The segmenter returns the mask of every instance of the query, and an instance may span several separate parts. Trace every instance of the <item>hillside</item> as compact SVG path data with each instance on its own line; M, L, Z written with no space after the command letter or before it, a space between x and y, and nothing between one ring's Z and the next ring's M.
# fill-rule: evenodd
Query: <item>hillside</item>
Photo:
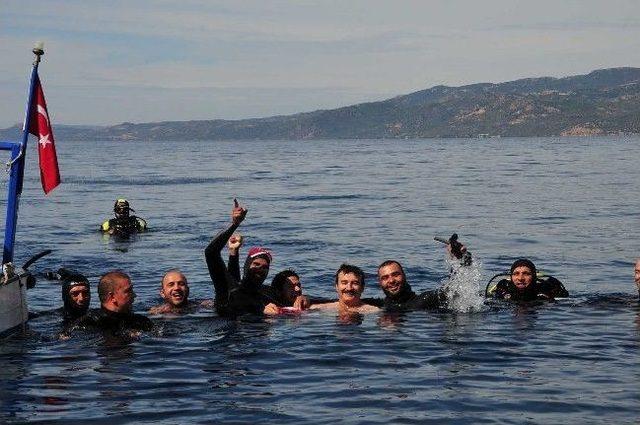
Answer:
M105 127L56 126L54 130L58 139L79 140L213 140L271 139L420 138L498 136L544 136L640 133L640 68L615 68L594 71L588 74L563 78L531 78L496 84L482 83L458 87L439 86L382 101L354 105L336 109L256 119L228 120L173 121L140 124L126 123ZM0 130L1 138L15 138L19 128Z

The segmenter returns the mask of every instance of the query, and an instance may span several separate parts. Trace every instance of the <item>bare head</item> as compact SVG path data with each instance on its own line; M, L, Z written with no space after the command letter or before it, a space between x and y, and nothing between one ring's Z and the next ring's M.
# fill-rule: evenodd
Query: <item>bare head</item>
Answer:
M385 295L390 296L394 296L400 294L405 288L407 284L405 272L399 262L392 260L387 260L378 267L378 282Z
M363 272L359 267L347 264L342 264L335 274L335 285L339 300L339 302L349 307L359 306L361 303L361 296L365 287L365 277Z
M116 270L104 274L100 279L98 286L98 293L102 308L116 312L127 313L132 311L132 306L136 295L133 289L133 285L130 278L126 273Z
M175 307L181 307L188 304L189 288L186 276L178 269L172 269L167 271L163 277L161 282L160 295L165 301L168 304Z

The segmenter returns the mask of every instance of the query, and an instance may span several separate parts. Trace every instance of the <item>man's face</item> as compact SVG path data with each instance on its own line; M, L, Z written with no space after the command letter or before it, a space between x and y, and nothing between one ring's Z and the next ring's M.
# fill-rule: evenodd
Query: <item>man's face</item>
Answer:
M76 308L80 309L84 309L88 308L90 301L90 292L88 287L84 285L73 286L69 291L69 295L70 299Z
M176 307L180 307L184 305L188 302L189 288L186 277L181 272L169 272L164 277L162 281L162 286L160 292L161 297L169 304Z
M638 288L639 291L640 289L640 259L638 259L635 264L634 275L634 280Z
M135 299L136 295L133 289L133 286L130 280L122 278L118 278L116 282L114 293L112 295L115 307L117 312L131 312L134 299Z
M251 281L258 283L262 283L266 278L268 274L269 270L269 262L265 258L261 257L256 257L251 260L249 265L249 269L250 277Z
M514 269L511 275L511 279L513 283L519 290L523 290L527 288L533 281L533 273L531 269L525 266L519 266Z
M336 288L340 302L347 305L359 304L361 295L364 289L364 288L357 274L340 272L337 279Z
M406 279L400 265L396 263L392 263L382 267L378 271L378 277L380 286L385 294L393 296L399 294L405 285L406 283Z
M117 205L114 210L116 218L124 218L129 217L130 213L130 210L128 206L124 205Z
M289 276L283 286L283 291L282 295L284 299L288 302L292 304L298 296L302 295L300 280L297 276Z

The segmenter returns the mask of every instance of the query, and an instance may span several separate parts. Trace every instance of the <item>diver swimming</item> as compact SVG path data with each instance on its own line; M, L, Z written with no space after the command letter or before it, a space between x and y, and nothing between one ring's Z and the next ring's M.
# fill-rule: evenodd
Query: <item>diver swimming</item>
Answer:
M120 198L115 201L113 209L115 217L104 221L100 227L100 229L103 233L123 237L127 237L133 234L144 232L148 229L147 223L145 219L129 214L136 211L130 207L128 200Z

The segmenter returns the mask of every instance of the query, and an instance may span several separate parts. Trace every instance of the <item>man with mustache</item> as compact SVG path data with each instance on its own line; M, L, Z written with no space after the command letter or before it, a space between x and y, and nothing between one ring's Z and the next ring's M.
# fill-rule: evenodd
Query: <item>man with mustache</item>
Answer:
M335 286L338 296L338 301L328 303L311 305L311 309L324 310L332 310L336 311L340 314L363 313L368 313L380 311L378 307L366 303L360 298L365 288L365 277L363 271L358 267L347 264L342 264L335 274Z

